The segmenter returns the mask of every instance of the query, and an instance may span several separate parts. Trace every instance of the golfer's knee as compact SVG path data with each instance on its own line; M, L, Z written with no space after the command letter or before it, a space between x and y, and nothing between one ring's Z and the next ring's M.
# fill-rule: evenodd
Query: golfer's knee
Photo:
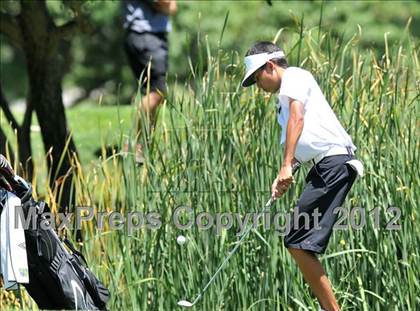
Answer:
M303 249L299 249L291 247L288 247L287 249L292 256L292 257L296 258L304 256L307 256L312 253L308 251Z
M289 253L293 256L296 254L300 254L298 253L302 250L301 249L291 248L293 247L288 247L287 249Z

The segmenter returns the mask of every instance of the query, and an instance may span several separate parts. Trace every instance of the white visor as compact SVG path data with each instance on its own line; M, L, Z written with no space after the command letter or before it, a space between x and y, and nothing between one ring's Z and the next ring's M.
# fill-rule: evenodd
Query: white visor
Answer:
M244 61L245 63L246 69L246 73L244 78L242 82L242 86L247 87L255 83L255 80L253 75L255 72L257 70L265 64L270 60L276 58L284 58L285 54L281 51L276 51L278 52L267 53L263 53L246 56Z

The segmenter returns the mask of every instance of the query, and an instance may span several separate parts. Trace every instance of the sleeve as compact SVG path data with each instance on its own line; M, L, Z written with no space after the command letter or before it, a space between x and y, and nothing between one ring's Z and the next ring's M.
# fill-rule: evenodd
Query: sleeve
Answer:
M299 101L306 105L307 100L310 94L309 80L306 72L303 70L290 69L286 74L283 79L280 94Z

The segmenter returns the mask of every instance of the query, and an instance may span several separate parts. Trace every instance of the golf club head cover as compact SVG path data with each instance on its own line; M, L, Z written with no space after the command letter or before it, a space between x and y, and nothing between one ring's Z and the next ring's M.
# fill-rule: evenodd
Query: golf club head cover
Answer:
M0 187L1 187L10 192L14 191L13 190L12 188L5 178L1 175L0 176Z
M12 167L4 155L0 154L0 185L3 185L4 188L15 193L18 197L22 199L28 192L32 188L24 179L17 175L15 173Z
M6 179L13 178L15 174L10 164L4 155L0 154L0 174L4 176Z

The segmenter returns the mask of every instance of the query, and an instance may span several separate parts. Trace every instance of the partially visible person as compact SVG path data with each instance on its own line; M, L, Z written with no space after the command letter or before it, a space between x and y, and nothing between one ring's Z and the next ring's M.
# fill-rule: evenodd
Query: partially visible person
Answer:
M141 87L142 97L138 105L136 137L135 148L136 158L136 162L140 164L144 162L142 144L140 143L141 129L146 128L148 133L145 135L150 135L155 125L157 108L163 101L166 91L166 75L168 67L168 33L171 29L169 16L175 14L177 10L177 5L175 0L123 0L123 12L125 33L125 49L132 70ZM128 144L123 148L128 150ZM147 122L142 125L142 121Z

